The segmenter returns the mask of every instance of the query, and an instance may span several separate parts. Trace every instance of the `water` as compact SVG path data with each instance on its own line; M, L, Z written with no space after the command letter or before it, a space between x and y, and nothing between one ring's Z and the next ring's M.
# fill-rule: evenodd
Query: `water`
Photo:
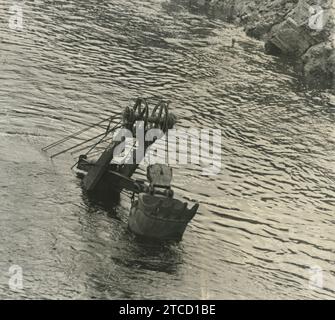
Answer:
M15 31L8 28L9 8L12 2L5 0L0 3L0 137L0 201L1 205L0 246L0 298L214 298L335 298L335 238L334 234L335 212L335 156L334 105L328 101L333 98L331 92L307 90L290 64L277 58L265 55L260 42L247 38L240 29L203 16L190 14L186 8L168 5L166 1L112 0L26 1L23 6L23 31ZM71 155L65 155L53 161L40 149L49 143L124 108L132 97L158 95L171 100L173 111L179 116L178 128L214 128L223 130L222 165L220 175L213 177L200 177L201 168L189 165L175 169L174 188L177 194L201 202L199 212L188 227L181 243L161 245L139 242L127 231L128 197L122 197L120 205L109 211L84 197L78 179L70 169L75 160ZM23 273L23 289L16 292L8 288L8 268L13 265L21 265ZM313 286L312 268L323 268L323 289ZM230 47L233 36L237 41L235 48Z

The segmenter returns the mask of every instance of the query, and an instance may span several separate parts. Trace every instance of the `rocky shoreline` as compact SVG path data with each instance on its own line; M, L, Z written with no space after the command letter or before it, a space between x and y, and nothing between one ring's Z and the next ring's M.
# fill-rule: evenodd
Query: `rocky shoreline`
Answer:
M296 60L309 85L335 88L335 0L171 0L178 2L192 10L203 12L212 17L243 26L248 35L264 41L265 45L265 51L270 54L289 56Z

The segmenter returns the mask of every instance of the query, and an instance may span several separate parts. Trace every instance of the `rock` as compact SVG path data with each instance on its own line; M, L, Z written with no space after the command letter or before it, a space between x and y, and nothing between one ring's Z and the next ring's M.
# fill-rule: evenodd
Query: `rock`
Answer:
M302 69L309 83L322 83L329 87L334 87L335 59L334 49L335 37L335 1L331 0L325 0L321 1L317 0L170 0L184 3L186 5L191 3L197 5L209 15L213 17L218 18L244 26L247 35L263 40L265 43L265 49L267 53L277 55L287 55L295 57L298 61L302 63Z
M294 20L290 17L289 17L280 24L273 27L269 36L267 42L271 42L275 46L279 48L282 53L289 55L300 56L309 48L315 43L313 39L305 29L304 25L300 25Z
M265 52L268 54L278 56L282 55L283 53L279 47L275 44L270 41L267 41L265 44L264 49L265 47Z
M315 85L321 85L327 87L334 87L334 76L335 56L333 44L329 41L330 42L324 42L311 47L302 57L304 74L310 84Z

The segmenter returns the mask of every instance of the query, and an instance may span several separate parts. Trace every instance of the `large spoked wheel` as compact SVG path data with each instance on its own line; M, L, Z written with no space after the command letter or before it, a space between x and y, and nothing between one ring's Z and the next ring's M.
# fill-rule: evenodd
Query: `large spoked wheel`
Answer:
M150 119L152 121L150 122L154 124L154 127L159 128L163 130L163 132L166 132L168 127L168 118L169 114L168 109L168 104L164 103L165 102L160 102L160 103L156 105L152 111Z
M149 116L149 107L147 102L146 99L142 98L138 98L136 101L136 102L133 109L135 114L136 120L144 121L144 126L146 127L148 122Z

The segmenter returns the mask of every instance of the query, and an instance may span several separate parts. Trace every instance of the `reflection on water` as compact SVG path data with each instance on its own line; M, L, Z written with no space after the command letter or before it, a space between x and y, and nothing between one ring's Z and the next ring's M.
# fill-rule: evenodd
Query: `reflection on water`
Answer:
M292 67L284 61L263 54L262 43L246 37L240 29L203 16L190 14L186 8L168 6L165 1L126 1L25 1L24 6L24 30L11 32L5 23L0 25L1 52L0 77L0 201L1 205L0 248L0 296L34 298L168 298L335 298L334 252L335 156L334 112L333 95L328 91L307 91L301 84ZM136 96L162 96L172 101L172 107L179 119L178 128L209 128L222 130L222 170L217 177L200 177L201 168L189 165L174 170L174 190L188 199L201 201L199 213L188 227L181 243L160 245L138 241L127 231L128 197L122 194L120 205L111 210L90 201L82 193L80 182L69 169L76 159L67 154L52 162L40 147L120 110ZM7 271L11 264L22 265L24 276L24 290L18 293L8 290ZM323 271L324 289L312 290L309 286L311 266L320 266ZM0 19L7 20L10 1L6 0L0 3ZM235 47L230 48L233 36L237 41Z

